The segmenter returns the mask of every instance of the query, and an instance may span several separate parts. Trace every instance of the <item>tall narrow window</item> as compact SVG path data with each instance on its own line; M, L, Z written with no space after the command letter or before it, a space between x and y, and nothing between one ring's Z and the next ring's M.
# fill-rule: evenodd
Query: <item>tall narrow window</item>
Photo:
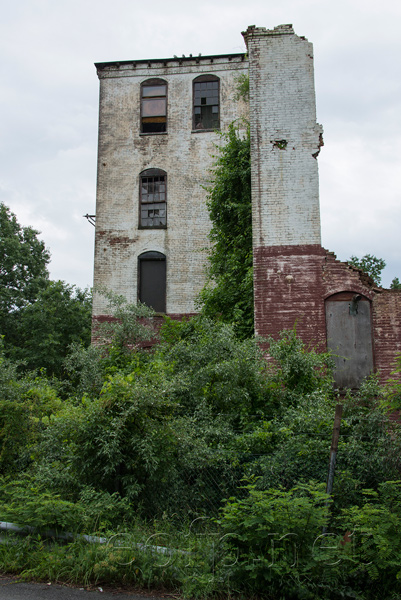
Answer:
M150 79L141 84L141 133L159 133L166 132L167 128L167 83L161 79Z
M138 261L138 297L141 302L152 308L157 312L166 312L166 258L164 254L154 251L141 254Z
M216 76L210 75L203 75L196 78L193 83L193 97L194 111L193 126L195 130L207 130L218 129L220 126L219 101L219 80Z
M147 169L140 174L140 227L145 228L165 228L167 224L167 176L166 172L159 169Z

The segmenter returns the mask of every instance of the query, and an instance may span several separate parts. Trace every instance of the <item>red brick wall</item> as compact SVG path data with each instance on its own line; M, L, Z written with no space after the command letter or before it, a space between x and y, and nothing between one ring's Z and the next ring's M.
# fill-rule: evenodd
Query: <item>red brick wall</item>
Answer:
M377 294L374 299L373 307L374 344L376 363L376 368L380 370L383 379L387 379L394 367L394 360L396 356L401 354L401 291L395 290L382 290L382 292Z
M358 269L337 260L334 254L317 245L306 245L302 246L284 246L258 247L254 251L255 330L258 335L277 337L281 330L296 327L298 335L307 343L318 346L321 350L326 346L325 299L334 294L346 291L362 294L372 301L374 354L375 366L381 373L382 379L386 379L391 372L396 354L401 352L401 292L386 290L375 287L371 279Z
M325 326L324 305L322 301L322 266L324 262L325 250L318 245L303 246L281 246L261 247L254 249L254 292L255 314L255 330L258 335L276 337L281 330L293 328L295 323L299 334L306 342L320 343L325 342Z

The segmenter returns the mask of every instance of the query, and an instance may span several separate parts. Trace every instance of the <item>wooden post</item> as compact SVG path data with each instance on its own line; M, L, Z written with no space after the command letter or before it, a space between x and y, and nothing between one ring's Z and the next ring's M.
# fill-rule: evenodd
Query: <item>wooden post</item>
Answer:
M341 421L343 406L342 404L337 404L336 406L334 423L331 448L330 451L330 455L329 470L326 489L326 494L331 494L333 486L336 457L337 452Z
M335 415L330 453L329 469L326 488L326 493L331 495L333 486L334 476L336 457L338 446L338 442L339 438L341 421L343 406L341 403L336 405ZM327 533L326 532L326 527L323 528L323 534ZM325 505L328 506L328 500Z

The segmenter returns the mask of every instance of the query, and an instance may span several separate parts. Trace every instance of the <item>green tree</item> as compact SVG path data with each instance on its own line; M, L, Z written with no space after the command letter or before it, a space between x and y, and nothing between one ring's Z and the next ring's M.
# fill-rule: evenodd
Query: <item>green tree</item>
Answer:
M0 337L0 474L17 472L25 469L31 462L31 448L40 434L43 427L43 418L49 419L50 415L57 411L61 404L55 390L43 376L35 377L30 373L22 375L18 373L17 364L5 357L3 349L3 343Z
M394 277L391 283L390 288L390 289L397 290L401 290L401 283L398 277Z
M92 298L90 291L77 288L62 281L49 281L38 293L35 301L21 308L18 312L18 318L14 324L14 331L8 334L6 348L8 355L18 361L23 361L28 369L36 369L45 368L49 374L60 376L63 370L63 362L69 350L69 346L74 343L85 347L89 345L91 340L91 320Z
M63 361L68 351L68 346L75 342L86 346L90 343L91 327L91 293L87 290L81 290L62 281L49 281L47 266L51 257L43 241L38 239L38 232L30 227L22 227L15 216L4 204L0 204L0 332L4 337L5 352L7 356L17 361L24 362L27 369L46 368L49 374L61 375Z
M47 265L50 259L50 255L45 246L44 242L38 239L38 232L30 227L21 227L16 217L2 202L0 208L0 333L7 336L12 330L15 324L15 312L27 305L35 301L41 288L48 279Z
M362 270L370 276L375 284L375 285L380 286L381 284L381 274L387 263L382 259L370 254L367 254L360 258L352 255L348 261L349 264Z
M249 127L244 136L237 127L232 123L227 134L222 134L224 145L219 148L219 155L215 164L212 184L208 191L207 204L212 225L210 236L212 247L209 255L208 280L199 297L205 315L214 318L218 315L224 322L232 323L237 334L243 338L253 335L253 287L252 242L251 179L250 154L250 140Z

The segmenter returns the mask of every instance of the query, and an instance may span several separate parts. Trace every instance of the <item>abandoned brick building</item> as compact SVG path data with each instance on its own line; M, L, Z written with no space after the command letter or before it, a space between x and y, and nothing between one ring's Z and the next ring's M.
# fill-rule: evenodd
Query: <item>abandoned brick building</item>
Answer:
M295 34L290 24L270 29L251 27L243 33L248 53L100 63L96 64L100 85L100 101L94 285L105 287L125 296L130 301L141 300L160 312L177 317L195 312L194 302L204 282L204 269L210 225L205 201L208 182L220 131L225 131L235 119L240 126L242 117L250 120L251 144L255 321L256 333L263 336L272 335L297 323L297 332L307 343L326 344L338 354L336 376L338 385L354 387L374 368L380 370L384 379L389 375L396 354L401 352L401 293L376 287L361 271L339 261L321 246L317 158L322 144L322 127L316 123L316 111L312 44ZM249 73L250 84L249 103L235 99L238 77ZM101 295L95 294L93 312L94 319L107 319L107 303Z

